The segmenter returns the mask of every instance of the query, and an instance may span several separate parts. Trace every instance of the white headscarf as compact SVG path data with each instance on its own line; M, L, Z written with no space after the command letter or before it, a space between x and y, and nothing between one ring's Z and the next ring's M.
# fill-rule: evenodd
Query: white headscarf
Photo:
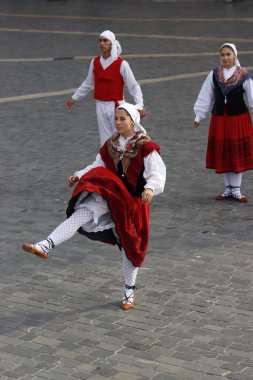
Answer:
M103 37L111 41L112 45L111 50L111 55L114 61L119 55L120 55L122 51L121 46L118 40L116 40L115 34L109 30L106 30L100 34L100 37Z
M237 50L236 46L232 43L225 43L220 47L220 51L223 47L227 46L231 47L234 52L236 58L235 61L235 65L237 66L241 66L239 61L237 57Z
M136 107L133 105L129 103L125 102L118 106L117 109L121 109L122 108L127 111L134 123L134 131L137 132L141 131L141 132L146 134L146 130L141 126L140 121L140 114Z

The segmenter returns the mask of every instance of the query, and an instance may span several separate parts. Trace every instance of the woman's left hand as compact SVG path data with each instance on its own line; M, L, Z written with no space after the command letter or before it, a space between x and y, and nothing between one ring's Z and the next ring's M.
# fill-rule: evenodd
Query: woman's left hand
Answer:
M76 183L78 182L79 178L76 176L69 176L67 180L69 187L71 187Z
M141 199L144 204L150 204L152 200L153 196L153 190L149 189L146 189L142 192Z

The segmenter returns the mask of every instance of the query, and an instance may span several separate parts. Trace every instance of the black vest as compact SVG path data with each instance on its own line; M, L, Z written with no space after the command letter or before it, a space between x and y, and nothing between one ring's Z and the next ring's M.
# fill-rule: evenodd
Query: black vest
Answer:
M247 76L235 86L229 86L226 88L218 81L217 74L217 69L215 69L213 73L213 78L215 99L214 104L212 109L212 113L216 115L224 115L226 106L228 116L240 115L249 111L244 101L243 94L244 94L243 83L249 77Z

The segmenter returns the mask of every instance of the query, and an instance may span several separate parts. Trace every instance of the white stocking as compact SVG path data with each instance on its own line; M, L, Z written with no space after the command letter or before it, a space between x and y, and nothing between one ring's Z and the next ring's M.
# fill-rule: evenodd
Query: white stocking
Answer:
M123 298L123 302L131 302L134 296L134 288L137 275L138 271L139 268L133 265L132 263L127 257L123 249L122 254L122 268L126 287L124 293Z
M49 235L47 239L41 241L35 244L36 247L42 250L47 253L50 249L71 238L81 226L93 219L93 213L89 209L85 208L80 208L75 211L70 217L63 222Z

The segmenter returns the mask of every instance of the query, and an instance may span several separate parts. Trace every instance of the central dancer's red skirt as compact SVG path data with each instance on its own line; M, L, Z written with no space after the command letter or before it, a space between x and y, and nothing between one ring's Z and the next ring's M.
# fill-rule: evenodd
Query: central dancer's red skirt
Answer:
M248 170L253 169L253 131L251 119L249 113L233 116L229 116L225 113L223 116L219 116L212 114L209 131L208 142L206 157L206 167L213 169L218 173L234 172L239 173Z
M149 238L149 214L150 208L149 204L143 204L140 197L135 197L130 194L121 180L118 176L107 169L102 167L97 167L84 174L78 182L73 192L67 211L68 218L75 210L75 205L80 195L84 191L93 192L97 192L106 200L111 211L111 215L114 222L116 230L120 240L120 245L124 250L129 260L136 266L141 266L144 260L147 251ZM115 241L100 233L94 233L94 235L84 234L93 240L99 240L111 244L115 244ZM79 230L80 234L83 232Z

